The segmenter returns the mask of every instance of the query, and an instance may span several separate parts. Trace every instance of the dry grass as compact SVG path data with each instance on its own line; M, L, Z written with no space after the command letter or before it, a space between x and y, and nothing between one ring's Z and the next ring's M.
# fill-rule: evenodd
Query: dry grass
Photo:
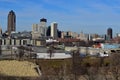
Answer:
M4 61L0 61L0 74L7 76L12 76L25 77L38 77L39 76L35 69L33 69L37 66L36 65L32 63L27 61L23 61L9 60L2 60Z

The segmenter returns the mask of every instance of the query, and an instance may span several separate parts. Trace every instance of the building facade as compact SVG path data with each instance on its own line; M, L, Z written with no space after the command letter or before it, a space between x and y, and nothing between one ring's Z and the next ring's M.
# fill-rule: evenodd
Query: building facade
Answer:
M9 36L11 33L11 32L15 32L16 30L16 17L15 12L12 11L14 10L11 10L8 15L8 20L7 31Z
M120 33L117 33L116 36L119 37L120 37Z
M33 24L32 27L32 39L36 39L40 37L39 27L38 24Z
M43 18L41 19L40 20L40 24L41 32L41 36L46 36L47 26L46 22L47 24L47 19Z
M79 39L81 40L88 41L88 39L89 35L82 32L79 34Z
M54 23L51 23L51 37L55 38L54 39L58 38L58 34L57 29L58 24L56 22L52 22Z
M0 37L2 37L2 28L0 26Z
M65 31L67 32L62 31L61 34L61 38L73 38L77 39L79 36L80 35L75 32L69 31Z
M112 28L108 28L107 31L107 36L108 40L111 40L112 38L112 34L113 36L112 32Z
M26 38L22 39L10 39L6 38L4 39L0 39L0 45L5 46L6 45L7 46L11 46L9 45L14 46L26 45L30 44L34 46L43 46L47 43L46 42L45 40L37 39L26 39L28 38L24 39Z
M46 33L47 27L46 22L47 24L47 19L42 18L41 20L40 18L40 24L33 24L32 27L32 37L33 39L37 39L41 37L46 37Z

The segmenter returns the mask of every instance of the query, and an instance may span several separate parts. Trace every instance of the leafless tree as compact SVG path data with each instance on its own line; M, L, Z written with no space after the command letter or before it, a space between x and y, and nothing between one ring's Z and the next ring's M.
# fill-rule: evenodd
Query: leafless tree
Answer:
M50 46L47 52L49 54L50 60L53 55L54 51L54 50L53 46Z
M1 45L0 46L0 56L2 54Z
M112 55L111 53L110 62L110 72L111 70L113 77L114 75L115 80L119 80L120 76L120 69L119 71L120 67L120 53L113 53Z
M25 47L24 49L24 46L19 46L18 49L18 53L19 61L22 57L23 58L25 52L24 51Z
M84 75L86 73L86 69L83 65L82 67L82 62L83 60L81 56L80 58L80 49L78 47L78 50L74 51L72 51L72 69L74 76L75 80L78 80L78 76L80 75Z
M87 76L88 76L87 80L97 80L98 70L96 67L91 67L89 68L88 68L87 72Z
M31 46L27 46L26 45L25 50L27 53L26 55L28 55L29 59L34 55L30 52L34 52L33 51Z

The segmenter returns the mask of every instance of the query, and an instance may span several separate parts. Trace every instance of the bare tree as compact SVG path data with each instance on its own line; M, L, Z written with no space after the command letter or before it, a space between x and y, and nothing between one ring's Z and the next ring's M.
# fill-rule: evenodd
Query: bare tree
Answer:
M119 71L120 67L120 53L113 53L112 55L111 53L110 62L110 72L111 70L113 77L116 79L114 80L119 80L120 76L120 69Z
M29 46L25 47L25 51L26 51L29 58L30 59L33 55L31 52L33 51L31 46L27 47Z
M98 69L95 67L92 67L88 68L87 74L88 76L88 80L97 80Z
M23 46L19 46L18 49L18 54L19 60L23 57L25 52L24 51L25 47Z
M1 45L0 46L0 56L2 54Z
M78 76L80 75L84 75L86 73L86 69L83 65L82 67L82 62L83 60L81 56L80 58L80 49L78 47L78 50L72 52L72 71L74 75L75 80L78 80Z
M54 51L54 47L52 46L50 46L47 52L49 54L50 60L53 55Z

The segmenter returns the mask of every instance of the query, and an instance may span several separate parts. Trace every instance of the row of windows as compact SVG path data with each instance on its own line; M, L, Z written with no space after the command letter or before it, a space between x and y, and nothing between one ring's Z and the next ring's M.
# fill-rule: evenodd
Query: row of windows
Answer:
M0 45L24 45L28 44L28 41L26 40L14 40L8 39L10 40L3 39L1 40L0 41Z

